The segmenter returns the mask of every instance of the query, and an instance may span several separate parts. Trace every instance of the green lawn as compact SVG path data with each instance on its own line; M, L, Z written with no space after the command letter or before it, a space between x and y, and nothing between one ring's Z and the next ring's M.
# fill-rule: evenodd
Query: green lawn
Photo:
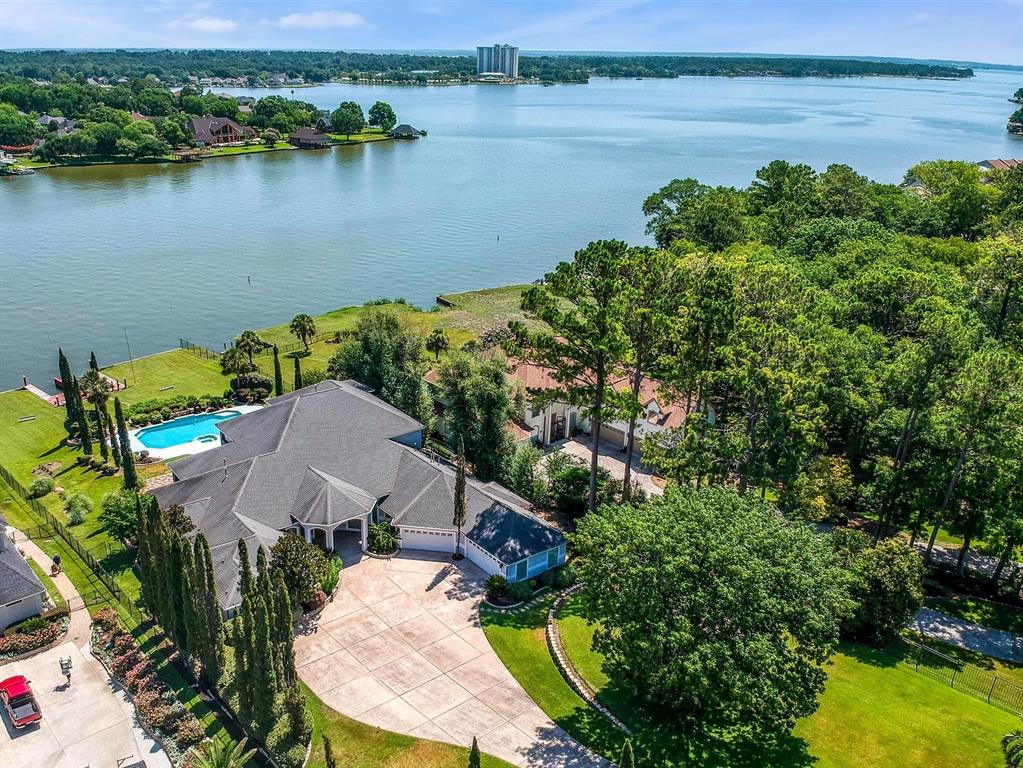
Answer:
M135 360L131 363L120 363L104 368L104 373L121 381L127 381L129 387L116 394L125 406L149 399L171 397L177 395L201 395L212 394L221 395L228 388L229 377L223 375L216 360L203 358L181 349L175 349Z
M262 143L242 146L236 146L214 147L205 150L204 158L209 159L218 157L239 155L261 153L283 150L293 150L297 148L285 141L278 141L272 148Z
M30 567L44 587L54 608L58 609L67 608L68 606L66 599L61 595L53 580L33 558L29 557L26 559Z
M1020 726L1018 718L895 663L891 658L860 646L846 645L834 658L827 687L816 714L798 723L792 735L772 750L759 746L751 750L719 741L687 741L670 726L644 710L603 674L600 657L589 649L593 631L579 614L579 606L570 602L559 621L563 642L579 673L600 693L603 701L633 728L639 765L703 768L733 766L749 768L926 768L955 765L959 768L1002 768L998 741L1004 733ZM542 708L574 737L615 760L623 737L570 690L552 662L544 640L543 625L550 598L526 614L512 615L484 612L484 629L499 656Z
M312 753L307 768L325 768L323 736L330 738L337 764L346 768L465 768L468 761L468 749L397 734L364 724L340 714L328 707L303 685L314 724ZM484 768L510 768L510 764L484 753L481 763Z
M929 597L924 601L928 607L991 628L1004 630L1019 635L1023 635L1023 611L1009 605L961 595L957 595L951 598Z

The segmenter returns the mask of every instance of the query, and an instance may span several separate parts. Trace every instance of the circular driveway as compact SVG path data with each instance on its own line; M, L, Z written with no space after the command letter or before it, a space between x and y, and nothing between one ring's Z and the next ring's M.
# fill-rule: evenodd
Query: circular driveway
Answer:
M329 706L343 714L382 729L468 747L476 736L481 750L517 765L539 768L575 768L610 765L572 739L540 710L499 660L481 629L478 613L486 575L468 560L456 562L439 553L409 551L389 560L370 558L350 549L343 553L342 587L317 618L297 630L295 647L299 676Z

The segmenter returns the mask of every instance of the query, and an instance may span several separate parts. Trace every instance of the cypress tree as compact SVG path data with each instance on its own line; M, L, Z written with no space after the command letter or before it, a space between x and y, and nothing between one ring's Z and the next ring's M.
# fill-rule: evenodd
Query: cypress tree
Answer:
M633 749L630 739L626 739L619 763L619 768L634 768L635 763Z
M276 569L274 576L276 585L276 640L278 648L282 678L285 684L294 686L297 682L297 673L295 665L294 640L294 633L292 623L292 612L289 593L282 572Z
M109 461L110 456L106 436L106 432L104 428L103 417L98 398L94 406L94 411L96 419L96 437L99 444L101 457L105 461Z
M171 636L176 645L186 651L188 650L188 621L186 613L187 596L186 587L186 574L187 562L181 536L175 531L168 531L170 556L167 561L169 567L168 572L168 604L169 622L172 628Z
M276 343L273 347L274 383L274 393L276 397L284 394L283 376L279 356L279 351Z
M116 467L120 467L122 463L122 453L116 428L110 416L109 410L106 402L103 403L103 418L108 434L113 462Z
M181 586L179 601L181 605L184 630L181 634L184 641L183 648L187 654L201 658L203 647L204 635L202 624L205 613L200 614L196 601L196 576L195 565L192 548L186 540L179 536L177 542L180 549L180 559L182 563Z
M246 642L243 617L244 607L244 602L242 611L234 620L232 626L232 642L235 667L235 682L238 695L239 708L238 715L243 721L247 719L248 695L246 655Z
M466 486L465 461L463 444L460 438L456 462L456 473L454 490L453 517L453 524L456 528L456 537L454 559L458 560L462 559L461 544L462 527L466 520L466 498L465 494Z
M72 389L76 402L76 413L79 429L79 435L84 455L92 455L92 445L90 431L88 421L84 407L82 403L80 390L78 381L76 377L72 377Z
M474 736L469 755L468 768L481 768L481 756L476 737Z
M141 496L136 495L137 539L138 544L137 557L140 573L142 597L144 603L152 615L156 603L157 587L154 577L152 562L151 527L149 517L149 504L144 505Z
M239 562L240 584L240 592L243 599L251 595L253 590L253 577L247 548L243 539L239 539L238 546Z
M300 361L300 358L296 356L294 358L294 389L299 391L303 386L303 380Z
M310 718L306 706L305 698L297 684L293 684L287 690L284 697L284 706L288 717L290 730L293 738L301 743L307 741L311 730Z
M123 479L123 487L128 490L136 490L139 486L134 460L134 454L131 449L130 440L121 404L119 398L115 397L114 402L115 417L117 424L118 439L122 457Z
M334 756L331 742L328 736L324 735L323 737L325 760L325 768L337 768L336 760Z
M201 572L203 580L200 591L202 602L202 609L205 613L203 625L205 631L203 664L205 677L209 683L216 685L222 672L225 660L223 618L216 589L211 552L205 537L200 531L194 540L194 551L197 573Z
M71 391L73 379L69 363L61 348L58 348L58 362L62 388L65 394L64 403L68 423L77 422L77 417L76 408L77 402Z
M258 732L265 737L273 725L275 699L277 692L272 666L270 635L267 607L262 595L257 592L251 599L253 611L253 637L252 652L249 658L252 677L252 719L256 724Z
M97 360L94 351L91 351L90 356L90 368L98 372L99 372L99 368Z
M266 552L263 546L259 545L257 549L257 556L256 560L257 574L261 576L267 573L267 569L268 565Z

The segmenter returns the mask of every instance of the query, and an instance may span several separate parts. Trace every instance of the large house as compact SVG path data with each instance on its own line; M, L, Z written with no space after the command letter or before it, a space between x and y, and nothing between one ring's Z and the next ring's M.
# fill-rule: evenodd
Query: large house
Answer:
M590 433L590 425L583 407L559 401L552 402L543 407L534 406L529 397L521 420L540 444L549 444L580 432ZM686 416L685 404L672 401L664 396L660 382L653 379L643 379L638 397L644 411L637 420L633 441L637 444L650 435L679 427L684 423ZM535 393L557 389L560 385L546 367L513 359L509 361L509 378L521 384L528 392ZM627 446L628 420L608 419L601 425L600 439L623 449ZM624 391L632 388L629 376L618 374L611 383L614 389Z
M288 139L289 143L298 148L303 149L313 149L326 148L330 146L332 142L331 136L315 128L304 127L298 129L291 133Z
M217 587L222 604L228 612L239 604L237 541L244 540L252 553L260 546L268 547L289 530L329 550L356 545L365 551L369 524L388 521L397 529L402 548L454 554L457 538L453 518L455 470L423 452L424 425L372 395L356 381L328 381L273 399L269 407L219 423L222 446L171 464L174 482L152 491L162 508L179 504L207 539L213 555ZM466 490L466 517L459 550L487 574L502 574L512 581L528 579L565 562L564 536L530 512L528 503L501 486L469 479Z
M244 131L239 124L228 118L205 116L206 117L188 119L186 126L191 139L198 146L214 146L224 144L240 142L244 140Z
M9 626L42 612L46 592L42 583L22 556L4 534L5 520L0 516L0 633Z

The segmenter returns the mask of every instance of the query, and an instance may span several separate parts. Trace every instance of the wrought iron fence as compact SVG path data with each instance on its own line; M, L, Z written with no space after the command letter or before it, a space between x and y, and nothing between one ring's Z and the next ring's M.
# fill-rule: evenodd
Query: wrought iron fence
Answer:
M203 359L218 359L219 353L200 345L187 340L179 338L179 348L180 348Z
M928 647L905 638L906 652L900 655L900 662L914 668L917 672L981 699L992 705L1023 717L1023 687L982 668L954 658Z
M139 623L145 620L144 616L95 557L63 523L36 499L31 497L27 491L6 467L0 464L0 478L20 499L22 504L40 525L36 528L25 532L31 538L51 538L55 534L76 553L89 570L87 576L91 584L105 588L129 615L134 620Z

